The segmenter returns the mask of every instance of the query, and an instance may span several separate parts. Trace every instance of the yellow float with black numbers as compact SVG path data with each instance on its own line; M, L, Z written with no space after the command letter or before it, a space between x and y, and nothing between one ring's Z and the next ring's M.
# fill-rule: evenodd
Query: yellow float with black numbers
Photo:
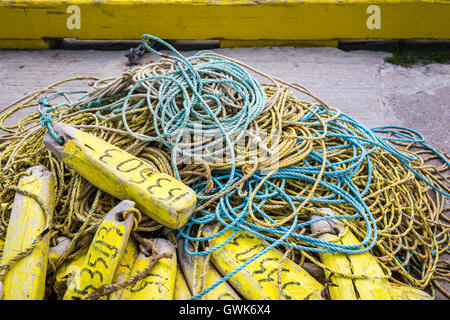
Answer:
M0 239L0 261L1 259L3 254L4 246L4 240Z
M375 259L370 253L366 252L365 253L348 255L343 253L320 253L321 261L328 267L341 273L353 275L364 275L371 278L365 279L354 279L336 274L331 274L329 270L324 270L327 277L331 275L331 281L336 285L329 287L330 296L332 300L391 300L389 282L385 278L385 274ZM311 233L322 232L327 229L333 230L339 234L324 233L318 236L319 239L344 245L352 245L360 243L350 231L346 230L342 222L333 219L331 220L324 220L316 222L311 225ZM324 208L319 210L328 215L333 215L333 213L329 208ZM309 219L318 219L319 215L313 214Z
M173 300L187 300L192 297L192 294L188 284L184 275L178 263L177 265L176 276L175 280L174 293Z
M432 296L425 292L419 289L406 285L402 285L392 284L391 282L390 289L390 295L391 293L392 300L435 300Z
M30 247L40 234L42 236L30 253L13 264L2 280L3 284L3 300L40 300L44 298L45 290L45 284L48 260L50 233L46 224L53 212L55 197L55 183L53 175L42 166L31 167L25 172L29 175L22 176L18 185L18 189L24 192L17 191L11 213L2 256L2 265L24 249ZM37 196L37 200L41 202L46 212L36 200L23 192Z
M218 272L213 265L209 263L206 270L204 268L205 260L205 256L197 256L197 257L187 254L185 250L185 242L181 238L178 242L177 248L179 264L181 265L183 272L186 277L187 282L192 292L195 292L194 286L200 287L199 282L203 280L201 275L205 272L204 277L204 288L207 288L213 285L218 281L222 279L222 277ZM227 281L225 281L202 297L202 300L239 300L241 299ZM191 252L194 251L193 247L188 241L188 247ZM197 264L194 263L197 258ZM194 283L194 275L196 280ZM198 289L196 293L199 293Z
M347 254L346 253L320 253L321 260L324 265L335 271L346 275L340 275L325 269L326 276L329 277L334 285L329 287L330 298L333 300L432 300L431 296L421 290L405 285L400 286L389 282L375 257L370 252L366 252L358 254ZM345 245L354 245L360 243L356 237L344 226L342 222L334 219L330 219L311 223L311 231L314 233L333 229L332 233L326 232L317 237L322 240ZM318 210L329 217L334 215L332 210L328 208L322 208ZM322 216L313 213L310 218L312 220ZM360 276L362 275L368 278L353 278L350 276Z
M248 265L228 280L233 287L243 296L249 300L276 300L280 299L280 293L278 289L277 276L278 269L283 256L278 250L272 250L267 252ZM256 237L249 232L239 231L231 240L219 249L214 251L211 256L211 260L222 275L227 275L267 247L267 243ZM313 300L322 299L321 293L323 286L306 271L289 259L286 259L283 265L280 273L281 279L281 285L280 287L282 300L296 300L309 299ZM234 230L228 230L220 235L208 240L210 247L215 247L221 244L233 234ZM203 229L203 235L206 236L213 234L214 227L210 225L206 225Z
M178 253L178 248L177 250L177 264L175 282L173 300L187 300L192 297L192 293L185 276L180 265L180 259ZM175 242L175 239L171 229L164 227L162 230L163 235L168 239L172 239L172 243Z
M129 236L133 223L133 215L129 214L125 219L122 214L128 209L135 207L134 201L124 200L114 207L105 217L98 229L89 248L88 252L80 271L76 273L67 290L64 296L64 300L79 300L84 296L91 293L100 287L107 284L111 284L123 252L128 242ZM105 296L100 299L106 299Z
M63 123L55 123L53 127L55 134L64 141L63 146L58 143L48 131L44 137L44 143L51 152L59 159L68 165L92 184L104 191L121 200L128 199L135 201L138 209L159 223L174 229L182 227L188 220L192 214L196 204L196 196L194 191L176 179L164 173L156 172L156 169L146 162L110 144L103 140Z
M158 254L171 253L171 257L158 259L154 266L153 266L149 275L145 278L139 281L134 286L126 287L121 297L121 300L173 300L174 294L177 263L176 251L172 243L165 239L158 238L153 240ZM133 266L130 276L131 277L144 270L149 264L151 260L151 256L147 256L143 253L140 253Z

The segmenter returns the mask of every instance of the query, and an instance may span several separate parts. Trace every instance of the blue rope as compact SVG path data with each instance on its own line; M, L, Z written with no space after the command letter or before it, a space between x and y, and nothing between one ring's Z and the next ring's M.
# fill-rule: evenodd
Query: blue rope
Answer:
M320 106L313 106L313 111L306 114L301 121L311 123L318 134L324 134L323 129L317 128L318 119L316 115L335 118L327 123L326 138L341 140L341 144L327 147L326 153L349 150L352 156L334 163L327 159L321 181L317 181L324 155L323 150L314 149L299 163L282 168L270 176L256 192L250 205L250 197L264 178L263 172L256 172L245 183L247 194L238 202L232 200L238 197L238 186L218 198L216 206L195 212L187 224L176 232L176 237L185 239L185 249L188 254L196 256L207 255L223 247L240 231L246 231L268 242L269 246L208 288L190 299L199 299L267 252L279 245L312 252L336 252L355 254L369 251L377 243L378 231L374 217L362 198L369 194L373 178L373 168L371 155L377 148L388 152L434 190L446 196L450 195L429 181L411 166L411 161L417 160L417 156L396 149L392 143L398 142L419 144L433 152L450 167L449 160L424 142L424 137L416 131L398 126L388 126L369 129L346 114L339 114ZM212 172L213 189L206 195L207 181L198 180L189 185L197 193L200 205L243 178L243 171L236 167L234 144L244 135L246 130L262 111L267 102L264 90L248 72L235 63L206 51L200 52L193 57L185 58L167 42L150 35L143 35L142 40L147 50L159 56L172 59L176 70L139 80L124 95L91 101L80 108L88 109L107 104L111 114L120 114L126 131L136 139L147 142L159 141L172 151L172 164L176 177L181 180L177 165L180 156L209 158L221 154L229 153L231 157L231 168ZM287 194L284 188L292 178L311 185L317 182L319 187L328 191L320 196L314 193L309 200L310 206L340 204L345 204L349 207L348 214L321 217L311 221L300 221L297 214L288 226L264 227L252 222L250 215L251 210L270 222L275 223L274 219L264 211L264 205L271 199L285 201L292 211L296 211L296 204L304 201L306 197ZM348 220L358 219L364 223L366 234L359 244L345 245L325 241L301 234L300 230L316 222L329 219ZM126 119L126 111L148 106L155 130L155 136L140 135L131 130ZM66 104L51 106L47 100L68 92L59 92L40 100L41 123L58 142L62 142L52 130L52 112ZM222 92L215 92L210 89L212 84L224 86L241 98L241 108L228 117L221 119L220 114L225 106L224 102L231 104L232 100ZM186 241L198 242L210 240L230 230L234 231L223 243L200 252L190 252ZM223 228L214 234L198 237L190 236L196 226L218 221ZM191 136L200 135L216 139L208 143L186 149L180 147L184 134ZM357 187L353 181L362 168L366 170L367 176L364 188ZM147 40L159 42L171 52L170 56L148 46ZM144 82L146 87L146 98L136 102L133 96L137 90L141 93ZM98 116L102 119L108 118L98 112ZM69 93L86 93L83 91L73 91ZM295 238L300 244L292 243ZM298 137L299 144L303 137Z
M299 223L297 215L289 226L264 227L252 223L249 212L249 198L264 176L257 172L248 179L247 194L239 203L232 204L232 199L237 197L238 187L220 197L215 209L197 211L187 224L177 231L176 236L186 239L185 249L187 253L196 256L208 255L223 247L240 231L245 231L267 241L270 245L211 286L190 299L198 299L214 289L268 251L279 245L312 252L339 252L349 254L356 254L369 251L375 245L378 235L376 221L362 198L369 193L373 169L370 155L378 148L384 149L409 168L415 175L423 180L435 190L445 195L444 191L427 181L410 165L410 161L417 160L415 156L398 150L388 143L392 141L410 142L421 144L435 153L448 165L448 160L435 150L424 143L423 136L413 130L402 127L381 127L369 129L345 114L340 114L337 118L327 123L327 138L341 138L343 144L327 148L327 153L341 149L348 149L352 151L352 157L338 162L326 163L322 179L318 182L321 187L330 190L325 196L314 196L309 200L312 205L318 204L325 205L345 203L353 208L354 214L327 216ZM263 209L264 204L270 199L285 200L294 212L296 208L294 202L301 202L307 197L287 195L284 189L288 179L302 180L312 185L316 182L316 177L322 166L312 164L322 162L322 151L314 150L302 161L304 166L292 165L280 169L265 181L254 197L258 202L252 202L252 209L270 222L275 222ZM298 233L298 229L306 227L316 222L330 219L362 219L365 224L366 236L359 244L345 245L324 241ZM208 241L223 234L229 230L234 231L222 244L197 252L190 252L186 241ZM217 233L202 237L195 237L190 235L195 226L205 224L218 221L223 227ZM216 170L211 173L215 188L212 193L225 189L225 183L230 175L230 170ZM367 180L364 188L361 192L352 180L363 164L367 167ZM198 193L205 192L207 181L197 181L190 186ZM313 110L319 115L335 115L333 111L317 106ZM236 182L243 177L242 171L237 169L232 181ZM302 245L286 242L287 238L301 240ZM304 116L309 121L317 120L312 112ZM395 134L399 137L382 137L376 133ZM272 180L277 178L279 186ZM399 131L409 131L410 135ZM316 129L320 135L324 132Z

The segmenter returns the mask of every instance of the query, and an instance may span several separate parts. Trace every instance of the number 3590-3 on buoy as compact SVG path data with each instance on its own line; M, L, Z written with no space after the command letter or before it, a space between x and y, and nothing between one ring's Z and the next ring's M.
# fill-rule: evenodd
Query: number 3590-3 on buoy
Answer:
M93 185L121 200L127 199L135 201L137 207L144 213L159 223L174 229L182 227L188 220L194 211L196 203L196 196L194 191L181 182L169 175L155 171L148 163L103 140L63 123L54 123L53 128L55 133L65 141L61 146L48 132L44 137L44 144L55 156L77 172Z

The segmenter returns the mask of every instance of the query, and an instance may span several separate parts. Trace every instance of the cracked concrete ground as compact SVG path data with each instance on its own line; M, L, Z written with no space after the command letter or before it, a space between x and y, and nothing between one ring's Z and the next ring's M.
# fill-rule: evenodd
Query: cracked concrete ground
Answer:
M356 51L346 52L333 48L312 48L268 47L263 48L213 49L219 53L240 60L264 72L304 86L330 105L340 109L369 127L388 125L406 126L421 132L425 137L427 143L440 150L450 154L449 133L450 107L450 64L435 64L405 68L385 63L383 59L391 54L387 52ZM117 77L127 68L123 51L65 50L48 50L26 51L2 50L0 54L0 107L7 105L25 94L66 78L87 75L102 77ZM141 59L141 64L156 60L154 55L148 54ZM75 87L65 86L66 89L79 89L80 83ZM182 54L191 55L196 52L190 51ZM84 81L85 87L91 81ZM13 122L18 119L9 119Z

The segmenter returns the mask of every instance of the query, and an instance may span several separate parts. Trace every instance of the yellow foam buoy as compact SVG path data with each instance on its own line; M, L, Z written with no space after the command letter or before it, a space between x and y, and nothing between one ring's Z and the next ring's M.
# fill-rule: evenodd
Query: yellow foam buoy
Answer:
M194 191L176 179L164 173L154 172L154 168L146 162L110 144L103 140L63 123L54 123L53 128L55 133L65 142L61 146L48 132L44 137L44 143L55 156L68 165L95 186L121 200L128 199L135 201L138 209L159 223L174 229L182 227L188 220L194 211L196 203L196 196Z
M128 215L124 220L123 214L127 209L134 208L135 202L124 199L107 214L98 229L89 248L88 252L80 271L76 273L67 290L64 296L64 300L72 300L81 299L83 296L91 293L103 285L112 283L114 275L128 240L133 222L133 215ZM100 299L106 299L105 296Z
M42 203L47 212L45 212L39 203L31 197L20 192L16 192L7 231L2 259L3 264L25 248L30 247L36 238L49 230L45 230L47 218L46 214L52 214L54 208L55 196L55 182L51 173L42 166L38 166L27 169L28 176L24 176L19 180L18 189L37 196ZM36 245L30 254L15 262L3 278L3 300L39 300L44 298L45 290L45 283L48 259L50 234L48 231Z
M169 253L173 254L168 258L160 258L152 268L150 274L145 278L137 282L134 286L125 288L120 300L173 300L175 284L177 261L175 249L172 243L165 239L159 238L154 240L155 247L159 254ZM149 265L151 258L142 253L140 253L133 266L130 276L134 276L145 269Z
M0 259L2 258L4 247L4 240L0 239Z
M197 256L196 270L194 270L194 261L196 258L185 251L185 243L183 239L179 239L177 249L179 262L186 277L187 282L192 292L195 292L194 286L198 286L200 280L202 281L201 273L205 272L205 278L204 289L210 287L218 281L222 279L222 277L212 264L209 264L206 270L204 270L205 256ZM240 298L228 282L225 281L202 297L202 300L240 300ZM188 241L188 247L191 252L195 250L193 247ZM194 282L194 274L197 280Z
M331 299L336 300L391 300L390 285L383 271L374 256L368 252L357 254L333 253L320 253L321 259L324 265L340 273L352 275L361 275L369 277L368 279L354 279L324 270L327 277L331 275L331 281L336 285L328 287ZM349 231L345 229L343 222L333 219L314 222L311 226L312 233L321 232L328 229L334 231L337 235L330 233L325 233L318 236L319 239L344 245L354 245L359 243L358 239ZM333 211L328 208L322 208L321 211L329 215L333 215ZM313 214L309 219L317 219L319 215Z
M84 248L74 257L69 260L65 261L58 267L55 278L55 282L53 287L58 299L62 299L67 289L77 273L79 272L84 264L88 252L88 248Z
M228 280L233 287L243 296L249 300L279 300L278 282L277 284L278 271L282 258L282 253L276 250L271 250L266 253L252 262ZM218 270L224 275L228 274L267 247L267 243L248 232L239 231L231 240L220 248L212 253L211 260ZM281 288L281 299L291 300L308 299L322 299L321 294L323 286L307 272L302 268L289 259L286 259L281 269L280 275L281 279L280 290ZM209 240L209 247L215 247L221 244L232 235L233 230L227 230L227 231ZM204 236L212 235L214 228L210 225L205 225L203 230Z
M114 284L119 283L127 279L130 275L135 262L139 254L139 250L137 245L135 241L130 238L120 260L114 276L113 282ZM109 295L109 300L120 300L123 293L125 289L121 289L114 292Z
M176 276L175 280L174 295L173 300L187 300L192 297L192 294L188 285L185 277L183 273L182 272L181 268L178 263L177 265Z

